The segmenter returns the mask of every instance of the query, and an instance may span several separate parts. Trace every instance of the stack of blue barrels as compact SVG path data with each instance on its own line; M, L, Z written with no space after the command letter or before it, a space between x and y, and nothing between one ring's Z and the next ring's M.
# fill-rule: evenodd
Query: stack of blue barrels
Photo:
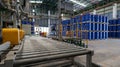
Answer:
M95 15L88 13L87 14L75 16L75 17L70 19L69 23L68 22L68 20L66 20L62 21L63 28L63 32L62 35L65 36L65 32L67 31L66 25L69 24L71 24L72 25L68 28L73 32L73 37L78 37L84 39L94 40L99 39L107 39L108 37L108 18L106 16L100 15Z
M66 32L69 31L70 31L70 27L69 23L70 25L70 20L65 20L63 21L62 22L62 36L66 36Z
M109 31L108 36L109 34L109 38L120 38L120 19L112 19L114 20L109 20L109 28L108 29Z
M31 25L31 34L34 34L34 22L24 21L22 21L22 24L29 25Z
M87 30L88 33L86 35L87 35L88 35L87 39L91 40L98 39L107 39L108 37L108 20L106 16L98 15L96 15L90 14L89 13L82 16L82 23L81 21L82 25L82 30L84 30L82 31ZM86 33L84 31L83 34L84 34ZM82 35L84 37L85 35ZM83 39L84 39L84 38L83 38Z

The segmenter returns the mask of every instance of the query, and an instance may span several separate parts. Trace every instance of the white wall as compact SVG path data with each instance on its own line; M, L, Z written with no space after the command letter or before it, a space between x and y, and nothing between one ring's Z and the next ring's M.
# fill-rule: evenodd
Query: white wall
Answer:
M35 29L34 30L35 34L39 34L39 33L41 30L42 29L38 26L37 26L33 28Z
M34 28L35 30L35 34L39 34L40 30L42 32L47 32L47 37L49 33L49 27L40 27L38 26ZM37 31L39 32L36 32Z

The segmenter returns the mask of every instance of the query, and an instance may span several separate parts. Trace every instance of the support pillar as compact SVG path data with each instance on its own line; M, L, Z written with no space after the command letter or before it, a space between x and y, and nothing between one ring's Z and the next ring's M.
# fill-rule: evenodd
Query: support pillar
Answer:
M49 28L48 32L48 36L49 36L51 31L50 24L50 9L48 12L48 30Z
M117 19L117 3L114 3L113 8L113 19Z
M97 14L96 10L93 10L93 14Z

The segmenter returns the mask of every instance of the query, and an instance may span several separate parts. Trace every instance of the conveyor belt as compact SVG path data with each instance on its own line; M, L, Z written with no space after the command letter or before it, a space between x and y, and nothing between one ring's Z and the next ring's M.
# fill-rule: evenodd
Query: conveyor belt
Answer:
M73 59L70 58L74 58L76 56L83 55L87 55L87 61L86 65L87 67L91 67L91 60L92 62L91 58L92 60L93 51L83 48L81 48L81 47L66 43L62 42L55 41L50 39L40 37L32 38L33 37L26 39L24 44L21 50L16 53L16 56L14 60L14 65L15 67L22 66L30 66L30 67L38 65L38 67L44 66L46 67L50 66L48 67L54 67L52 66L56 67L58 64L59 66L62 65L60 66L64 65L63 66L68 64L69 65L73 64ZM53 62L53 64L50 63Z

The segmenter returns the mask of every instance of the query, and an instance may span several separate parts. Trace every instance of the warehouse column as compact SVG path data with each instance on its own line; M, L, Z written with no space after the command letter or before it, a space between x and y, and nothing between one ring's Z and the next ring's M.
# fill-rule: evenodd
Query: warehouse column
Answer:
M97 13L96 10L93 10L93 14L96 14Z
M58 29L58 39L61 40L62 40L62 36L61 25L62 20L61 17L61 0L59 0L58 3L58 17L59 15L58 19L59 17Z
M51 31L50 28L50 9L48 12L48 30L49 28L48 32L48 36L49 36Z
M2 10L0 13L0 19L1 27L3 27L2 16Z
M20 2L21 1L17 0L17 5L16 6L17 12L16 16L17 15L16 27L19 28L20 24L19 26L20 22L19 23L20 18L19 20L20 16L19 10L20 8Z
M113 19L117 19L117 4L116 2L113 6Z

